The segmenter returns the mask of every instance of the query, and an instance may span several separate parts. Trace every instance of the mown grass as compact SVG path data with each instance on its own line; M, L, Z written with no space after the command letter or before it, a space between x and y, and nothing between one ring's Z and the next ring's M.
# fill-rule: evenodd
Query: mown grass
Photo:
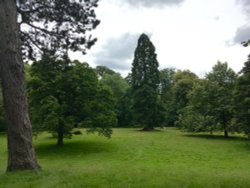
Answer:
M26 172L18 172L5 174L7 153L6 148L6 137L0 134L0 188L28 188L32 187L47 188L71 188L90 187L97 188L101 187L120 188L140 187L142 188L179 187L183 188L188 187L250 187L250 142L242 137L235 137L228 139L224 139L221 135L212 136L200 134L198 135L188 135L173 128L168 128L161 131L153 132L142 132L135 129L115 129L112 138L108 139L94 135L83 135L75 136L70 140L65 140L65 146L62 148L55 146L55 140L50 138L50 134L43 134L34 140L37 154L39 162L43 168L41 172L36 173Z

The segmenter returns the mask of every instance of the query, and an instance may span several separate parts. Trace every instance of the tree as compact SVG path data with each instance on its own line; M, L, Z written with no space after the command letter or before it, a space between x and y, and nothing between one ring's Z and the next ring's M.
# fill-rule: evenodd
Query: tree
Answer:
M171 126L174 125L175 120L174 115L175 107L174 102L173 91L174 81L174 77L176 73L175 69L171 68L166 68L160 71L160 89L161 101L164 106L165 111L164 113L165 119L165 123L167 126Z
M201 79L196 81L193 86L191 91L189 91L188 96L188 104L182 110L182 112L178 119L177 125L183 130L189 132L208 132L213 133L213 131L218 130L217 125L216 116L216 112L214 109L216 106L217 102L216 97L217 97L218 85L215 84L211 82L206 79Z
M93 69L89 67L87 63L81 63L77 61L70 61L66 55L63 59L56 59L56 57L45 54L41 60L41 61L33 63L30 71L31 79L29 83L29 92L30 96L32 117L35 126L34 126L37 131L49 130L57 136L57 146L63 146L63 137L71 137L73 128L88 124L88 126L102 134L102 130L104 135L110 137L111 132L111 128L115 123L105 123L104 118L108 119L111 115L111 121L115 122L114 109L112 100L113 96L103 89L99 89L97 76ZM100 116L103 118L102 123L98 122L99 124L96 123ZM109 103L109 106L103 105L106 99L105 103ZM102 97L100 97L100 92L103 92ZM103 128L99 131L98 126ZM88 122L96 122L91 124Z
M243 129L246 135L250 138L250 54L248 57L248 61L246 62L245 63L243 68L240 73L240 75L237 81L234 96L234 114L236 118L236 124Z
M98 77L98 78L102 78L106 75L111 75L116 74L116 72L108 68L109 67L98 65L100 66L96 66L95 70Z
M226 63L217 62L217 63L213 68L212 72L206 75L207 79L211 82L217 85L217 89L216 92L217 94L214 100L216 100L216 104L213 109L216 113L216 118L220 126L220 129L224 131L224 135L226 138L228 137L229 127L231 121L233 117L232 107L233 103L231 102L233 102L232 97L233 99L233 90L235 86L237 76L235 72L230 68L229 68L227 63L225 62Z
M110 137L112 133L112 129L111 128L117 125L117 115L115 109L115 100L112 93L111 89L99 83L96 94L94 96L94 100L92 100L88 106L88 113L86 113L86 119L84 122L88 129L87 132L97 132L100 134L98 135L103 135L109 138L111 138Z
M188 95L188 101L187 105L184 109L178 121L178 125L183 129L187 131L196 132L200 132L207 131L212 132L216 130L224 131L224 135L227 139L229 132L234 132L239 130L231 124L233 116L232 109L232 105L233 89L235 84L236 76L233 70L228 67L227 63L218 62L213 68L211 72L206 75L206 79L197 81Z
M112 92L115 99L115 106L117 113L118 122L118 126L120 126L122 127L131 125L131 118L129 118L131 112L130 110L131 98L128 96L130 95L129 92L130 88L127 82L122 78L120 74L114 73L116 74L105 74L100 81L102 84L110 88Z
M0 26L1 30L0 39L0 45L2 49L0 52L0 72L3 95L5 115L8 138L8 162L7 171L22 170L28 169L31 170L38 170L40 167L37 162L32 142L32 135L31 124L29 119L24 74L24 67L22 58L22 54L32 59L47 47L58 52L64 52L69 49L76 50L82 50L84 53L86 48L90 48L97 40L87 36L86 32L95 28L99 23L95 16L94 9L97 5L98 0L91 1L87 0L83 1L53 0L25 0L9 1L5 0L0 2Z
M158 99L160 78L160 74L158 68L159 65L157 60L154 46L146 34L143 34L139 37L137 46L135 50L134 58L132 66L132 73L131 78L134 104L133 106L136 122L140 125L144 127L144 130L152 130L157 124L158 116L157 111L158 113Z
M192 89L194 84L198 79L198 78L195 74L188 70L180 71L180 70L176 72L173 78L173 83L172 90L173 98L171 106L173 108L171 111L171 116L172 122L176 123L179 117L182 113L182 110L187 106L188 102L188 95L189 93Z

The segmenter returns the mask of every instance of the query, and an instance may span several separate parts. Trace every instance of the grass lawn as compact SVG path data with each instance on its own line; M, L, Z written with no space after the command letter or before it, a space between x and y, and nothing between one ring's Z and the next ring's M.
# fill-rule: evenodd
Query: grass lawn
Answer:
M56 140L50 138L50 134L43 134L34 139L38 160L42 167L42 171L37 173L25 172L18 172L5 174L6 163L7 159L6 138L4 135L0 135L0 188L29 188L33 187L46 188L82 188L87 187L100 188L102 187L119 188L142 187L140 188L197 187L211 188L222 187L250 187L250 141L246 140L242 137L234 137L226 140L220 136L192 135L183 133L173 128L166 128L161 131L151 132L142 132L135 129L114 129L114 133L110 139L90 134L86 134L75 136L70 140L65 140L65 146L61 148L55 146Z

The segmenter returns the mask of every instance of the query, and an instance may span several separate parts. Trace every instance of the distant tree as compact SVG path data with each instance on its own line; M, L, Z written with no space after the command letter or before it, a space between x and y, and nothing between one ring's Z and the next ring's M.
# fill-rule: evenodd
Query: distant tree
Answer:
M98 81L94 70L89 67L88 64L75 61L71 62L66 55L63 59L58 59L54 56L46 55L43 56L42 60L33 64L30 71L31 79L29 83L29 91L31 103L30 103L33 121L35 130L39 131L44 130L49 130L57 136L57 145L62 146L64 137L71 137L72 133L71 130L75 127L87 124L83 121L88 121L88 126L90 126L89 122L101 114L105 119L108 115L106 111L111 109L113 110L111 101L109 106L105 105L105 111L103 107L99 107L103 105L102 100L106 100L108 96L104 94L102 99L98 98L100 90L98 87ZM113 125L108 125L103 123L99 122L99 126L101 126L105 136L110 136L111 132L110 127ZM95 108L95 112L90 110L95 102L98 99L98 104ZM93 127L97 126L96 119L95 122L92 126ZM98 128L95 129L101 133Z
M37 162L32 142L32 135L31 124L29 119L26 92L25 86L23 58L27 58L34 59L45 47L63 54L70 49L74 51L79 50L85 53L85 49L91 47L97 39L93 39L85 33L95 28L99 23L95 14L94 9L97 5L98 0L89 1L47 0L25 0L9 1L5 1L0 1L0 26L1 30L0 37L0 44L1 48L0 53L0 72L3 95L5 115L8 137L8 162L7 171L22 170L37 170L41 168Z
M139 37L137 46L134 54L134 58L132 66L132 72L131 77L133 96L134 103L133 108L135 116L136 123L144 127L144 130L151 130L158 125L158 107L159 93L160 73L158 67L159 65L157 60L154 46L146 34L143 34Z
M248 57L248 60L245 64L242 70L241 70L239 78L238 78L235 90L234 97L234 112L236 119L236 124L244 130L244 131L248 136L250 139L250 54Z
M189 93L192 89L194 84L198 79L198 77L193 73L188 70L180 71L180 70L176 72L173 78L174 83L173 84L172 90L173 98L171 106L172 108L171 112L171 116L172 122L177 122L178 118L181 114L183 109L187 106L188 102L188 95Z
M224 131L224 136L228 138L228 133L238 131L237 127L233 126L231 122L233 117L232 107L233 103L233 91L235 83L237 76L232 69L228 67L227 63L218 62L213 68L211 72L206 75L206 79L200 81L195 83L192 89L188 95L188 102L187 107L185 107L180 117L179 118L178 125L187 131L196 132L200 132L207 131L212 132L217 130Z
M95 70L98 77L99 78L101 78L105 76L106 75L112 75L116 74L116 72L109 68L108 67L99 65L100 66L96 66Z
M129 87L126 91L122 98L121 99L119 105L120 113L118 115L118 126L123 127L130 127L134 125L135 124L133 110L133 96L131 87Z
M172 86L173 86L174 82L174 77L176 73L176 70L173 68L166 68L162 70L160 70L160 90L161 96L162 94L164 98L168 98L171 94L170 94Z
M110 88L112 92L115 99L115 106L117 113L118 122L118 126L122 127L126 127L131 125L131 120L132 122L131 115L131 102L132 104L131 98L129 95L130 91L128 90L131 90L129 85L126 81L126 80L122 78L120 74L116 73L114 74L106 74L100 79L100 83Z
M184 79L189 80L194 80L198 78L197 75L189 70L178 70L174 75L173 79L174 83L178 83L177 82Z
M187 106L183 108L182 112L178 119L177 125L183 130L189 132L208 132L212 133L217 130L216 111L213 109L216 107L217 101L216 99L217 95L218 85L211 82L206 79L201 79L196 82L195 82L191 91L189 92L188 97L188 102Z
M218 86L216 92L217 94L214 100L216 100L216 104L213 109L216 113L216 118L220 126L220 129L224 131L224 137L228 137L229 128L233 115L232 109L233 101L233 89L234 89L237 77L236 73L230 68L229 68L227 63L224 63L218 62L213 68L212 72L208 73L206 76L209 81L217 85Z
M175 69L171 68L167 68L160 71L160 93L162 105L164 106L164 111L165 123L167 126L171 126L174 125L175 120L174 115L175 109L173 93L174 80L174 76L176 72Z
M122 96L126 93L126 91L129 87L128 83L122 78L120 74L116 73L114 74L106 74L100 79L100 83L109 87L112 91L117 101L119 101Z

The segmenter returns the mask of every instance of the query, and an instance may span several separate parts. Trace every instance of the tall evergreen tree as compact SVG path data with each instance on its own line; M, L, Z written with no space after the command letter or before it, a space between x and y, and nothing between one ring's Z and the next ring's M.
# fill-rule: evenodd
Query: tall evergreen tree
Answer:
M144 130L152 130L156 125L157 127L160 119L159 114L158 91L160 80L160 73L158 69L159 64L157 60L157 56L155 52L155 47L146 34L143 34L139 37L137 47L135 51L134 58L132 66L132 73L131 78L132 85L134 104L133 106L136 123L144 128Z

